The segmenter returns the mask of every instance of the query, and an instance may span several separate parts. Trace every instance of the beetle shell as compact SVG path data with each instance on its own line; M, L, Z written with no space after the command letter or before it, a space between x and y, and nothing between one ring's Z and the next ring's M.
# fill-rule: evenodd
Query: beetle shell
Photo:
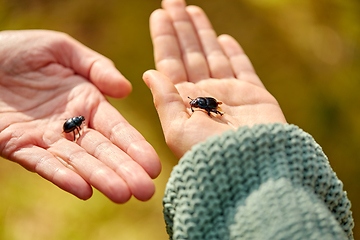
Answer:
M86 119L82 116L78 116L80 117L74 117L66 120L66 121L63 126L63 132L68 133L73 132L74 136L74 142L76 139L76 135L75 130L77 130L80 137L81 124L82 125L85 120Z
M217 110L220 109L218 105L222 104L223 103L218 101L214 98L210 97L198 97L194 99L192 99L189 97L187 97L191 100L189 103L191 107L192 112L194 112L194 109L192 108L198 108L206 110L209 116L210 116L210 112L213 112L222 116L224 114L221 112Z

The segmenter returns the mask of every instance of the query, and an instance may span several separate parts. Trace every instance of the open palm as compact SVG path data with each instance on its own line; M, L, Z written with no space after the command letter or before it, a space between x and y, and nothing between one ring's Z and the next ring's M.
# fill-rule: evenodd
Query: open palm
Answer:
M115 97L125 97L131 92L131 85L116 69L111 61L103 56L89 49L65 34L49 31L32 30L1 32L0 37L0 155L20 164L29 170L35 172L67 191L82 199L88 199L92 194L92 185L114 202L124 203L133 195L141 200L148 200L154 193L154 185L151 179L160 173L160 164L157 154L150 145L107 101L103 93ZM64 120L81 115L85 117L85 122L81 136L73 143L73 133L63 133Z
M150 25L157 71L147 71L143 78L153 93L155 105L158 111L167 143L176 155L180 157L194 145L215 134L220 134L227 129L235 129L240 126L247 125L251 126L259 123L286 122L282 112L276 100L265 88L255 72L248 58L244 53L239 44L231 37L227 35L217 36L205 14L200 8L193 6L186 7L184 0L163 0L163 9L157 10L153 13L150 19ZM222 116L214 114L208 115L206 111L198 110L191 112L188 97L194 98L199 97L213 97L222 102L221 108L225 114Z

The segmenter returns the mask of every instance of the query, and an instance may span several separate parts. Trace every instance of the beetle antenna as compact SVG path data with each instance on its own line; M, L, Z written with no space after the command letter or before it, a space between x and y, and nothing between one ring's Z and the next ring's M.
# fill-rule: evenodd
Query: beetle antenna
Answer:
M188 96L189 99L192 100L193 100L193 99Z

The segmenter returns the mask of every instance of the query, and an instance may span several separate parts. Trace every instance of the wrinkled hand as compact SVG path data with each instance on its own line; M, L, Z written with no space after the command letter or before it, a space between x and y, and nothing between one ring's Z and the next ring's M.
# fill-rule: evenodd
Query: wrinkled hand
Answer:
M33 171L81 199L88 199L92 194L91 184L114 202L125 203L132 195L141 200L147 200L154 194L154 185L151 179L156 177L161 170L160 162L156 153L149 143L108 103L103 94L118 98L127 96L131 90L131 85L116 69L110 60L84 46L65 34L51 31L39 30L5 31L0 33L0 155L20 164L29 170ZM73 142L73 133L62 133L65 120L80 115L85 117L85 127L77 142Z
M265 88L255 72L250 61L236 41L228 35L217 36L204 12L199 7L193 6L186 7L186 3L182 0L163 0L162 4L163 8L154 11L150 18L151 35L153 43L156 67L159 72L153 70L144 73L144 80L151 90L154 98L154 102L158 112L167 144L179 158L194 145L215 134L219 134L229 129L235 129L240 126L247 125L251 126L258 123L287 122L276 100ZM213 97L222 102L221 108L225 114L222 116L213 114L209 116L204 110L197 110L193 113L191 112L188 97L194 98L199 97Z

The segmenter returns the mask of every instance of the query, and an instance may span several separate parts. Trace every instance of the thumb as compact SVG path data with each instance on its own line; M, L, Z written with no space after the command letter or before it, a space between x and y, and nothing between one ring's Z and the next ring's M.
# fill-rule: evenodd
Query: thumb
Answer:
M154 70L150 70L145 72L143 76L144 81L150 89L152 93L155 107L156 107L159 116L164 132L166 132L167 128L172 122L181 118L188 118L188 114L183 100L179 93L170 79L161 73Z
M94 83L100 91L107 95L111 97L120 98L125 97L131 93L132 89L131 83L114 67L113 62L102 56L100 58L94 61L90 68L89 75L89 80Z
M57 51L58 60L74 70L75 72L91 81L101 92L112 97L119 97L117 98L126 97L132 90L131 84L116 68L111 60L87 47L71 37L67 35L61 35L63 38L62 44L66 51Z

